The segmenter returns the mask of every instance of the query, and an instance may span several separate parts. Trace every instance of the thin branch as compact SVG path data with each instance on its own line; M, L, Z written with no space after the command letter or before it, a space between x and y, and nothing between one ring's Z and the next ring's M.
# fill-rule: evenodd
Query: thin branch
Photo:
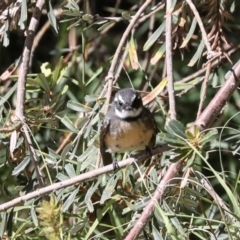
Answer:
M174 90L173 72L172 57L172 15L171 10L172 0L167 0L166 3L166 55L167 75L168 82L167 89L168 87L169 104L169 108L170 118L172 119L176 119L175 99Z
M202 185L205 189L211 195L214 200L221 208L226 216L228 216L229 220L228 218L227 221L232 221L232 224L237 225L239 227L240 227L240 223L231 213L230 209L228 209L228 208L224 202L218 195L215 191L211 184L210 184L204 176L200 173L197 174L200 174L202 177L201 181Z
M124 240L131 240L136 239L146 224L148 220L152 215L155 207L159 204L158 202L162 200L165 190L170 181L173 179L182 167L184 161L180 161L175 163L171 164L166 173L160 181L160 182L154 194L148 204L145 208L140 217L137 221L134 226Z
M36 197L42 196L48 193L79 183L99 176L106 173L114 171L114 167L112 163L110 165L103 167L97 169L89 172L84 173L80 175L67 180L61 182L55 183L46 187L38 189L35 191L20 197L14 199L10 201L0 205L0 212L8 209L21 203L23 203L27 201ZM119 169L123 168L127 166L136 162L142 161L149 157L149 154L144 152L143 154L139 155L135 158L129 158L125 160L118 162ZM161 153L170 149L170 148L167 144L153 149L152 150L152 154L155 155Z
M108 87L106 103L106 110L107 112L110 102L110 100L112 89L114 78L115 77L114 74L117 63L120 57L121 52L124 45L127 39L127 38L131 32L132 29L139 18L141 14L152 1L153 0L147 0L139 9L135 15L132 19L130 23L124 33L120 41L115 53L109 70L106 79L107 82L108 80Z
M25 98L26 84L27 75L29 67L29 63L31 54L31 51L35 35L39 22L42 10L45 4L45 0L38 0L35 7L27 32L27 36L25 41L24 48L22 56L22 62L20 68L20 73L18 78L17 97L15 116L16 120L20 120L22 122L23 126L23 130L27 144L28 144L32 162L33 162L36 172L40 187L42 187L44 184L43 180L38 163L37 157L29 134L28 127L25 122L24 109Z
M205 77L204 79L200 96L200 101L197 115L197 119L199 117L202 111L205 98L206 98L207 90L209 78L211 72L211 68L212 66L211 62L207 65L206 74L205 72Z
M194 15L195 16L201 31L203 40L207 49L208 54L207 58L209 59L213 57L214 53L214 51L212 49L208 40L207 34L206 32L200 16L195 6L192 2L191 0L186 0L186 1L191 9L193 11Z
M231 70L231 74L220 89L196 121L195 125L199 126L201 129L205 129L209 127L220 113L226 104L228 100L239 85L240 83L240 59Z
M18 79L17 97L16 110L15 114L17 118L21 120L21 122L24 118L24 113L25 93L25 89L28 70L32 46L33 46L34 39L39 22L41 14L43 7L45 4L45 0L37 0L35 8L27 32L26 40L25 41L24 48L22 56L22 62L20 68L20 73Z

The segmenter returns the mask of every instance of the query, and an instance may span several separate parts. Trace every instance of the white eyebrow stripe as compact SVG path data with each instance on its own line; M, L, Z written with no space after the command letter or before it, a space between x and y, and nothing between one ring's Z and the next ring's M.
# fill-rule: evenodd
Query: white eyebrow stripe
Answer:
M131 99L131 101L132 103L135 99L137 95L136 96L135 92Z
M118 100L122 102L122 103L126 103L125 102L121 95L119 95L118 98Z

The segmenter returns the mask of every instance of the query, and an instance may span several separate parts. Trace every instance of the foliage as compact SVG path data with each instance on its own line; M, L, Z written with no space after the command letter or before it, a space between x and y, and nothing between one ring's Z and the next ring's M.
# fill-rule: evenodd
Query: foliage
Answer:
M109 82L105 80L123 34L144 2L134 1L47 1L33 45L27 80L25 98L25 119L32 141L37 161L45 186L69 180L90 172L89 179L57 189L53 189L47 194L43 194L2 210L0 214L0 239L123 239L135 225L157 188L158 183L168 170L170 163L183 161L183 167L166 187L162 201L157 203L153 214L149 219L138 239L239 239L240 212L239 207L239 120L238 113L240 94L236 91L210 129L202 130L192 124L203 109L211 100L229 74L224 75L238 59L239 19L237 15L240 8L239 1L227 0L184 1L180 0L172 1L171 12L166 12L165 1L152 1L140 16L120 50L117 64L114 69L115 75L112 97L117 89L131 86L140 91L146 101L155 99L147 106L153 110L158 127L157 145L168 143L172 150L153 157L151 163L147 166L139 162L115 172L105 173L93 178L92 171L102 166L99 156L99 132L106 106L106 90ZM17 79L21 70L20 59L24 44L24 34L27 30L36 1L16 1L10 0L3 3L0 7L1 64L0 107L0 200L1 204L36 191L40 188L37 170L33 163L31 147L23 130L23 123L15 118ZM177 120L168 120L168 96L166 80L166 52L165 35L167 28L165 19L168 14L172 14L173 73L176 102ZM128 157L119 155L119 160ZM208 41L204 40L204 33Z

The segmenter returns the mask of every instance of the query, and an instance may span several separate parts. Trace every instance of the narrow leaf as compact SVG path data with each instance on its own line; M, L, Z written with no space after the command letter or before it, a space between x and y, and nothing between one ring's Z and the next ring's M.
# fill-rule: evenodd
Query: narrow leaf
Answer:
M197 51L192 58L188 64L189 67L193 66L198 60L199 59L201 58L204 47L205 46L204 43L203 38L202 40L198 47Z
M75 170L72 164L68 163L70 164L66 164L65 166L65 170L69 177L70 178L72 178L76 176Z
M24 30L25 28L25 24L27 20L28 15L27 6L27 2L26 0L22 0L21 3L21 13L20 18L18 24L20 27L20 29Z
M78 192L79 192L79 187L77 187L70 195L64 203L63 206L63 212L67 211L71 205L74 201Z
M158 49L154 56L151 58L150 63L153 65L155 65L162 57L165 53L166 49L166 43L164 42L162 46Z
M89 107L80 103L72 101L73 100L68 101L67 106L67 107L78 112L91 112L92 110L93 109Z
M143 104L146 105L152 101L162 92L165 87L167 83L167 78L163 78L165 79L162 79L158 85L150 92L147 96L143 97Z
M132 34L131 39L128 45L128 51L131 64L131 65L134 70L137 70L139 68L139 64L136 48L135 43L135 41Z
M165 125L165 129L168 133L173 134L176 136L179 136L183 138L186 138L185 130L186 130L184 125L180 122L176 120L171 120L168 122L169 123Z
M27 165L29 164L30 160L30 156L26 156L28 157L25 157L19 165L16 166L18 167L15 167L12 173L13 177L15 175L18 175L21 171L25 170Z
M183 42L180 47L180 48L184 48L187 44L191 38L196 28L197 22L196 17L194 17L192 22L191 25L190 29L186 37L183 41Z
M85 200L84 200L86 204L89 211L91 212L95 211L94 210L93 204L91 199L92 197L92 196L97 189L100 183L100 181L98 181L95 185L90 187L87 192L85 196Z
M78 133L78 128L77 130L71 121L67 116L65 116L62 118L59 117L59 118L64 125L72 132L74 133Z
M49 21L50 22L52 27L53 27L55 34L58 34L58 27L55 15L53 10L52 7L51 1L49 0L47 5L47 13Z
M150 48L157 40L161 35L163 32L165 28L166 21L164 21L158 28L150 37L144 45L143 50L144 51L146 51L150 49Z

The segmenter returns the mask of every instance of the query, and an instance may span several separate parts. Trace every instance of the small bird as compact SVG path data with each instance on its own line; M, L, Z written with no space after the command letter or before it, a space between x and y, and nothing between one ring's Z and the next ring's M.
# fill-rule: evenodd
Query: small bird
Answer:
M122 153L130 151L139 150L145 150L150 151L151 148L154 147L156 138L157 128L155 120L152 114L148 108L144 107L141 97L134 89L129 88L125 88L120 90L117 92L109 110L108 111L104 119L100 132L100 150L102 157L104 166L112 163L114 164L112 155L116 153Z

